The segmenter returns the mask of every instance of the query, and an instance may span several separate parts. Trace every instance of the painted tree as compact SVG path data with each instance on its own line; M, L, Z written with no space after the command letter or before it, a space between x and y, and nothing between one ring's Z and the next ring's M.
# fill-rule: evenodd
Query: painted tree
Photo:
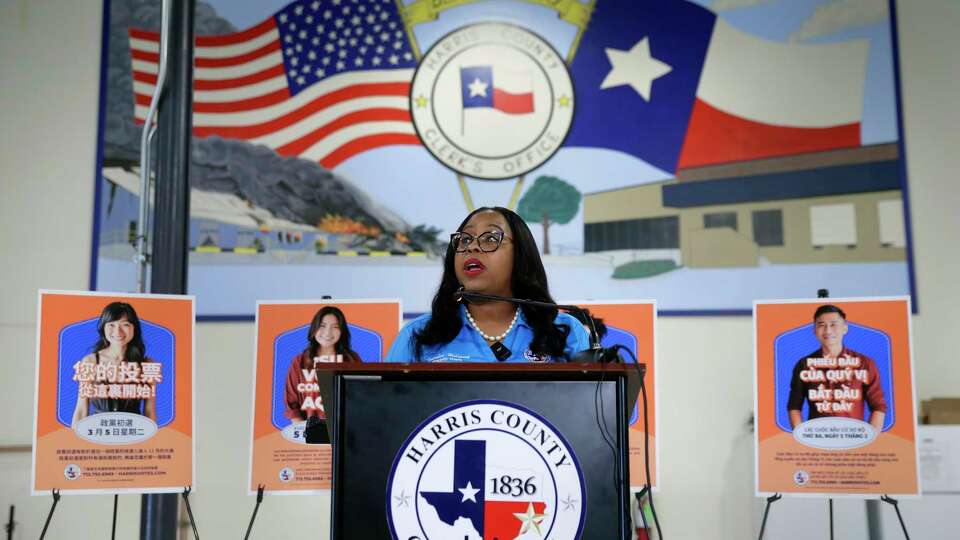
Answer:
M551 224L567 224L577 215L582 196L576 187L559 178L551 176L540 176L535 181L533 185L520 199L517 210L518 214L528 223L541 222L543 229L543 254L550 254L548 229Z

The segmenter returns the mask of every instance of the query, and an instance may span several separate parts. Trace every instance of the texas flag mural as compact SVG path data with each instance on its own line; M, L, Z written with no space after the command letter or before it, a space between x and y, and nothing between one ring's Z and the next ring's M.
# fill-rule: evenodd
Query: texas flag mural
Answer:
M460 68L463 109L476 108L492 108L508 114L525 114L534 112L534 96L532 79L529 73L495 69L493 66L475 66Z
M539 525L544 519L545 502L537 500L520 500L513 498L506 500L493 500L497 495L485 496L486 456L486 440L455 440L454 456L453 489L448 492L421 491L420 495L435 509L441 521L452 527L458 519L465 518L470 520L475 530L484 540L511 539L530 529L539 530Z
M578 111L566 145L616 149L634 155L671 174L682 168L860 146L860 126L868 45L866 41L820 44L772 42L750 35L719 19L714 13L691 2L671 0L603 0L598 2L571 67L575 86Z

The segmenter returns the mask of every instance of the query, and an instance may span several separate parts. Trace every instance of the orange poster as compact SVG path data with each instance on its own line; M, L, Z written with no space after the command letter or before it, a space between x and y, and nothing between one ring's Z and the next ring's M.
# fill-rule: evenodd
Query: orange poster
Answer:
M326 415L317 382L316 362L381 362L398 333L402 318L400 300L321 300L316 301L262 301L257 304L251 461L248 493L255 494L261 485L266 492L308 494L330 489L332 477L332 453Z
M55 488L65 493L151 493L178 492L194 484L194 412L193 408L194 350L194 298L190 296L125 294L93 292L39 291L32 482L33 495L45 495Z
M608 348L620 345L632 351L639 362L646 365L644 381L647 392L647 408L649 435L646 446L649 453L650 485L654 490L658 490L658 459L656 371L655 367L656 349L656 330L657 310L655 301L633 300L617 301L592 301L560 302L564 304L571 304L588 309L598 324L597 329L603 347ZM642 394L638 393L636 403L630 412L629 426L630 478L631 490L638 491L643 488L646 480L645 461L644 403ZM620 352L623 361L632 361L631 356L625 352Z
M909 298L894 298L757 301L754 306L755 345L756 490L758 495L777 494L830 497L845 496L869 498L884 495L919 495L916 415L914 389Z

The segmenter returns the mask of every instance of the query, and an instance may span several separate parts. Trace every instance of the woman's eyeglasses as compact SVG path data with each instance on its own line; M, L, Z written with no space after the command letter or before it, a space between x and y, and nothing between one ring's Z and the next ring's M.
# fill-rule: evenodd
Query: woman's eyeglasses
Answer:
M483 233L476 237L467 232L458 232L451 235L450 245L459 253L466 252L476 240L479 250L486 253L497 251L504 239L510 239L502 231L489 231Z

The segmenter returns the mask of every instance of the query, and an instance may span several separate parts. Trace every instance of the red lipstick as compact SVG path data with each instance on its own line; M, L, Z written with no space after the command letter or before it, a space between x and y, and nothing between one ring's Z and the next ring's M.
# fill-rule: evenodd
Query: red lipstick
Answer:
M462 267L465 275L473 277L478 275L485 270L485 266L476 258L469 258L464 262Z

